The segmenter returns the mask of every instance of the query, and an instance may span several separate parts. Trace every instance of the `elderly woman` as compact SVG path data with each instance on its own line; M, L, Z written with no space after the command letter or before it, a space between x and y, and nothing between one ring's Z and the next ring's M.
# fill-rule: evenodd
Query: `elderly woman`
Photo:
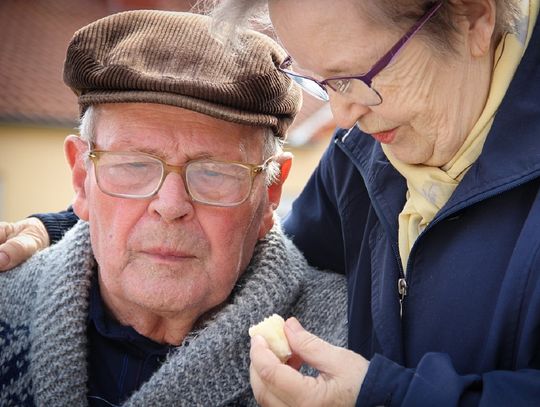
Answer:
M332 347L304 330L294 318L286 322L286 335L297 358L287 366L280 363L259 336L253 339L251 377L256 396L261 405L392 405L415 406L476 405L540 405L540 102L540 32L535 31L539 0L447 0L434 2L407 0L225 0L214 10L217 18L235 27L267 4L275 32L290 55L280 68L316 97L329 101L339 128L320 163L286 221L285 229L313 265L346 273L349 286L349 350ZM316 379L304 377L294 369L301 359L323 373Z
M318 380L304 378L293 369L280 365L258 337L252 344L252 385L261 405L354 405L397 405L420 406L463 405L540 405L540 102L540 32L535 28L539 0L450 0L431 2L416 0L260 0L225 0L215 11L216 17L236 24L266 4L276 33L289 55L280 68L316 97L329 101L336 121L340 127L284 226L312 264L346 273L349 286L349 348L356 353L330 347L306 333L294 320L288 321L286 332L294 352L323 373Z

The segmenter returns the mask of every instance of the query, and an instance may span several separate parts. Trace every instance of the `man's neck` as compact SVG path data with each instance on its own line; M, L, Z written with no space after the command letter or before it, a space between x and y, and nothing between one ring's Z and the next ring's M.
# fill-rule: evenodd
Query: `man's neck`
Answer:
M131 327L141 335L148 338L157 343L166 344L177 346L181 344L187 335L193 330L196 323L200 315L191 315L186 313L168 312L151 310L133 303L127 303L110 295L104 286L98 283L102 300L106 311L109 315L123 325Z

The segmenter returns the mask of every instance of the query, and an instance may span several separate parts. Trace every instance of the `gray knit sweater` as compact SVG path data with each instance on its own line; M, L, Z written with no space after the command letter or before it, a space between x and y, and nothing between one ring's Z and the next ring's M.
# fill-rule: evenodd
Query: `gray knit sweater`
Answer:
M249 268L239 281L227 304L200 330L191 334L182 346L175 348L152 378L128 399L124 405L151 406L214 406L255 405L249 386L249 326L274 313L278 313L285 317L295 314L306 328L335 344L343 346L346 342L346 287L344 278L335 274L315 271L307 265L302 256L277 226L258 245ZM59 243L33 257L17 269L0 275L0 406L23 405L54 406L87 406L87 342L86 333L90 284L95 264L89 241L88 225L81 220Z

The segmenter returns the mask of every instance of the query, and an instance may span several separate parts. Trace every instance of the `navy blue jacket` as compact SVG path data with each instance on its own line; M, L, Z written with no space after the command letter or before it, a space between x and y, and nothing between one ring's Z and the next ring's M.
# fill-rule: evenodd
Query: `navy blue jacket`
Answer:
M312 265L344 272L348 281L349 347L370 360L370 366L356 405L446 406L465 405L498 406L540 406L540 40L538 23L534 35L495 119L481 155L445 205L414 244L407 265L407 295L403 298L401 319L398 283L403 274L398 248L398 216L404 205L406 186L404 178L391 166L376 140L356 129L349 132L339 130L285 222L285 229Z

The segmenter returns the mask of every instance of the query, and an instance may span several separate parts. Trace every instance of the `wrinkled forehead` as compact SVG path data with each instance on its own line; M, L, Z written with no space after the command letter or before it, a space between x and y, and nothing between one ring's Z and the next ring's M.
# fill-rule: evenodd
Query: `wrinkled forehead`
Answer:
M367 0L335 0L331 2L324 0L269 0L268 8L272 26L286 26L297 34L303 31L312 32L323 31L331 37L338 34L340 38L352 31L359 27L367 32L379 29L390 30L392 26L381 26L388 11L375 1Z
M199 154L205 154L211 156L226 156L240 153L247 158L258 155L262 150L264 142L265 128L235 123L223 120L187 109L167 105L144 103L131 103L127 104L110 104L94 105L91 110L93 116L95 136L95 141L101 149L115 149L142 150L160 155L173 157L178 152L183 152L188 155Z
M269 4L270 17L277 37L286 50L301 67L314 73L325 75L333 75L332 69L354 61L364 60L367 68L391 44L398 32L389 31L386 27L379 25L372 17L373 13L367 14L362 11L364 7L351 0L339 0L330 4L322 0L307 1L303 0L295 1L271 0ZM330 66L323 66L326 62Z

